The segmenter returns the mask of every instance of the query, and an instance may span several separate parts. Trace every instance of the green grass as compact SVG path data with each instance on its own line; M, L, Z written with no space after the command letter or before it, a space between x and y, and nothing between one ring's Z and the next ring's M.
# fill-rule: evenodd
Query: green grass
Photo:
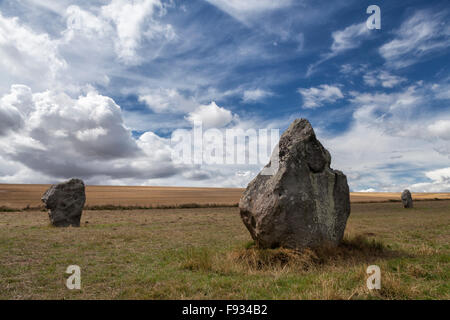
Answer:
M238 209L233 207L173 209L84 211L80 228L54 228L49 225L47 213L38 211L6 212L0 214L0 299L450 299L450 293L450 201L416 201L414 209L403 209L399 203L352 204L352 213L347 226L344 242L339 248L322 248L298 252L284 249L261 250L256 248L240 219ZM73 292L65 287L66 269L71 263L81 266L82 290ZM373 264L380 266L382 275L382 289L371 293L366 287L366 268Z

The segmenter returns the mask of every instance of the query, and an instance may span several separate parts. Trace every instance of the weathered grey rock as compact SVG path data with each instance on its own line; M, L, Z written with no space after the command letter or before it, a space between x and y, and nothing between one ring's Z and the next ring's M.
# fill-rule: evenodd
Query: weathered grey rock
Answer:
M306 247L314 247L324 245L338 245L342 240L348 217L350 213L350 197L346 176L341 172L330 168L331 158L329 153L316 138L314 131L308 120L304 119L296 119L282 136L279 142L279 170L272 176L259 174L248 186L239 203L241 218L258 246L264 248L286 247L296 249ZM277 159L275 150L270 161L266 168Z
M412 196L409 190L408 191L407 189L403 191L401 195L401 198L404 208L413 208L413 203Z
M83 181L79 179L72 179L69 181L54 185L45 192L41 199L45 204L47 209L49 209L49 217L52 224L57 227L66 227L70 226L79 227L83 208L86 200L85 191L85 186Z

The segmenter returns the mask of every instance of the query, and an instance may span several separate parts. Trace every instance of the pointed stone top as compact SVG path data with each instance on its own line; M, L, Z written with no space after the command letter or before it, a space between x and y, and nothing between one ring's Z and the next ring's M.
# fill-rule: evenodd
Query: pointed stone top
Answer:
M302 118L300 119L296 119L283 134L280 139L279 148L280 162L288 162L292 161L297 162L302 161L308 164L310 168L313 172L318 172L322 171L326 168L330 168L331 158L329 153L317 139L314 131L310 123L307 119Z
M304 140L308 138L316 138L314 130L312 126L308 120L304 118L300 118L294 120L289 127L284 133L283 136L288 136L288 135L293 137L296 139L300 139Z

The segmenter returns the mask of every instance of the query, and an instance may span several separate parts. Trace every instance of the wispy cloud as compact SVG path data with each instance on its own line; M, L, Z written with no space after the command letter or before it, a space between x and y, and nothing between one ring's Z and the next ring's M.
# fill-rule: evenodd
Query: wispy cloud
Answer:
M303 108L317 108L322 106L327 103L333 103L340 99L345 98L339 87L331 85L323 84L317 87L305 88L299 88L298 91L303 97Z
M365 22L358 24L354 24L345 28L346 29L336 31L332 33L333 42L331 46L331 52L326 55L328 57L332 57L337 55L345 51L359 47L362 42L369 34L369 30Z
M160 88L156 89L147 89L145 94L141 94L139 97L139 101L146 103L146 105L156 113L185 113L193 110L199 104L191 97L187 98L181 94L178 90L174 89L167 89Z
M261 13L282 8L289 6L292 2L292 0L280 0L276 1L268 0L247 0L243 1L239 0L205 0L216 6L225 12L229 14L235 18L243 22L250 16Z
M354 49L360 46L363 40L367 38L370 34L365 22L351 25L341 30L334 31L331 36L333 40L331 47L329 52L321 55L321 59L314 63L309 66L307 72L307 76L311 76L315 72L317 67L324 62L340 54L349 50Z
M372 71L367 73L363 76L363 78L364 82L370 86L381 86L387 88L392 88L406 81L407 80L406 78L394 75L386 71Z
M248 103L256 102L261 101L268 97L272 96L273 94L272 92L261 89L257 89L249 90L245 90L243 94L243 102Z
M350 102L353 109L353 120L347 132L337 136L329 136L324 139L326 145L332 153L334 164L348 174L353 190L362 190L370 188L379 191L398 191L409 187L412 191L419 192L445 191L450 189L448 181L442 181L440 169L448 167L448 160L450 156L450 149L444 146L448 146L449 122L441 119L449 116L443 110L435 109L435 95L430 84L421 84L399 89L391 93L373 92L350 92ZM429 181L418 184L416 180ZM437 171L436 175L429 175L432 171Z
M450 46L450 27L447 23L449 16L448 10L443 12L435 13L425 10L417 12L403 23L397 31L396 29L394 39L380 47L379 52L386 61L387 65L394 68L402 68L417 63L422 58L431 54L442 52L442 50Z

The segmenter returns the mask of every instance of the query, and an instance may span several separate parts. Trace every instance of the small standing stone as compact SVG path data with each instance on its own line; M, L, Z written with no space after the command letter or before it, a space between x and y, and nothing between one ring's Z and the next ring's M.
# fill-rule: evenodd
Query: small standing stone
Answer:
M401 198L404 208L413 208L413 202L411 194L409 190L404 190L401 196Z
M54 185L45 192L41 199L45 204L47 209L49 209L49 218L52 224L57 227L66 227L70 226L79 227L83 208L86 200L85 191L85 186L83 181L79 179L72 179L69 181Z

